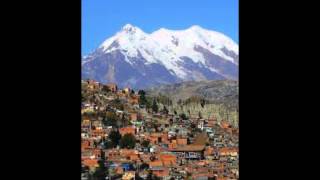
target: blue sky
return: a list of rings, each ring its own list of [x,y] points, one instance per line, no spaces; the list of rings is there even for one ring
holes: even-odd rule
[[[204,28],[221,32],[238,42],[238,0],[82,0],[82,55],[86,55],[95,49],[106,39],[112,36],[121,29],[121,27],[128,23],[137,26],[147,33],[150,33],[162,27],[169,29],[185,29],[193,25],[198,25]]]

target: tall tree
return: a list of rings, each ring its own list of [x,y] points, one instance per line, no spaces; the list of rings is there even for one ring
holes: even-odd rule
[[[145,96],[145,91],[141,90],[139,90],[138,93],[140,95],[139,102],[140,105],[146,105],[147,104],[147,100]]]
[[[104,162],[105,164],[105,155],[103,151],[101,149],[101,158],[98,162],[99,166],[89,178],[91,180],[91,179],[94,180],[104,180],[105,178],[108,174],[108,169],[105,165]]]
[[[166,106],[164,106],[162,111],[164,114],[168,114],[169,112],[169,111]]]
[[[180,116],[181,119],[183,120],[187,120],[188,118],[185,113],[181,113]]]
[[[121,138],[121,135],[118,130],[114,131],[111,131],[109,135],[109,137],[112,143],[113,147],[117,147],[115,146],[119,145],[119,142]]]
[[[130,134],[126,134],[121,138],[120,143],[120,147],[123,148],[133,149],[135,146],[136,140],[134,136],[135,135]]]
[[[198,115],[200,120],[201,119],[203,118],[203,117],[201,112],[199,111]]]
[[[152,106],[152,111],[156,113],[158,112],[158,106],[156,101],[154,98]]]

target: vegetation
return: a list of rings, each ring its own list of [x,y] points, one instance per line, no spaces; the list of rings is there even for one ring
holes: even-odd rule
[[[125,134],[121,139],[119,145],[120,143],[120,147],[123,148],[133,149],[135,146],[136,140],[134,136],[135,135],[129,134]]]
[[[147,100],[145,95],[145,91],[141,90],[139,90],[138,93],[140,96],[139,101],[139,105],[142,105],[143,106],[147,104]]]
[[[163,108],[161,112],[165,114],[168,114],[169,112],[169,111],[166,106],[163,106]]]
[[[113,147],[117,147],[115,146],[119,145],[119,142],[121,138],[121,133],[120,135],[119,131],[111,131],[109,135],[109,137],[111,141]]]
[[[172,105],[172,101],[170,97],[163,95],[160,93],[159,96],[156,96],[157,103],[158,101],[160,104],[167,105],[167,106]]]
[[[94,180],[104,180],[105,178],[108,174],[108,169],[104,164],[105,160],[105,156],[103,151],[101,149],[101,155],[102,155],[100,160],[98,161],[99,165],[99,166],[94,172],[90,177],[89,175],[89,179]]]
[[[158,105],[156,101],[156,99],[154,99],[153,102],[152,107],[152,111],[156,113],[158,113],[158,109],[159,109]]]
[[[117,122],[119,118],[116,114],[115,112],[109,111],[106,113],[105,119],[103,121],[106,126],[114,126],[116,127],[118,125]]]
[[[185,113],[182,113],[179,115],[182,120],[188,120],[188,118]]]
[[[150,143],[151,142],[147,140],[143,140],[143,142],[141,144],[143,147],[148,148]]]
[[[102,88],[102,92],[103,92],[107,93],[111,91],[108,86],[103,86]]]
[[[146,179],[149,180],[160,180],[160,178],[156,176],[151,172],[153,171],[149,171],[149,172]]]
[[[121,102],[119,98],[116,99],[111,102],[111,106],[115,107],[115,108],[120,110],[124,110],[124,104]]]

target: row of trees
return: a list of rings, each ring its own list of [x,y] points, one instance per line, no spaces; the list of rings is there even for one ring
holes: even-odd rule
[[[126,134],[123,136],[122,137],[118,130],[114,131],[111,131],[109,135],[110,142],[106,142],[106,143],[108,147],[107,148],[117,147],[118,145],[122,148],[134,149],[136,142],[135,136],[131,134]]]
[[[199,96],[192,96],[190,97],[183,101],[184,100],[179,99],[177,102],[177,104],[181,106],[190,104],[194,103],[196,104],[200,104],[203,109],[206,103],[208,103],[205,99]]]
[[[139,90],[138,93],[140,95],[139,104],[141,106],[145,106],[147,110],[148,109],[149,109],[153,110],[151,111],[157,113],[160,111],[167,114],[169,113],[169,111],[166,106],[167,105],[172,105],[172,102],[170,98],[166,96],[160,95],[156,97],[147,97],[145,91],[141,90]],[[162,110],[159,110],[159,106],[158,103],[162,104],[164,105]]]

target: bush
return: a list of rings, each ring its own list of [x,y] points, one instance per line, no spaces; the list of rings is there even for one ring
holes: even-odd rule
[[[181,119],[186,120],[188,120],[188,118],[185,113],[182,113],[179,115]]]
[[[130,134],[126,134],[121,138],[120,143],[120,147],[123,148],[133,149],[135,146],[136,140],[134,136],[135,135]]]
[[[148,148],[150,143],[150,141],[146,140],[144,140],[141,144],[143,147]]]

